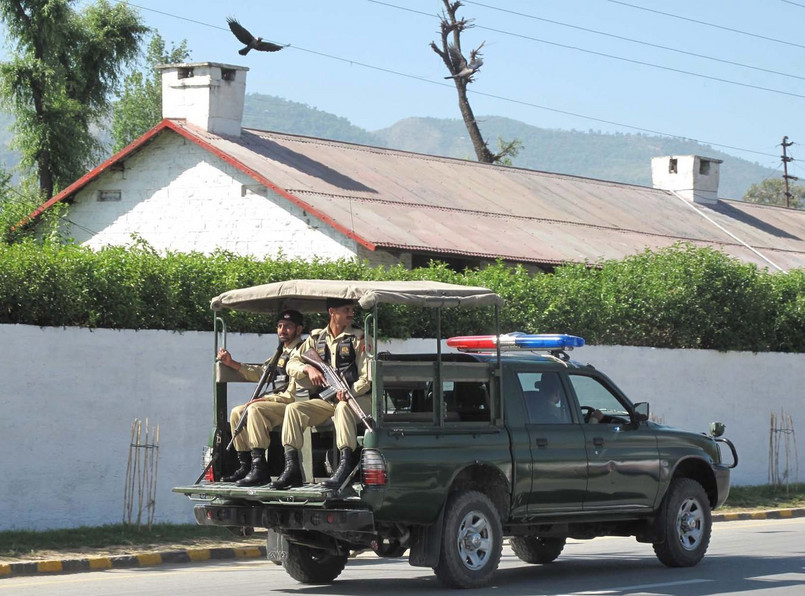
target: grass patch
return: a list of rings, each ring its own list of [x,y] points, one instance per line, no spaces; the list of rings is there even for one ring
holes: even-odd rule
[[[0,532],[0,557],[16,557],[42,550],[68,550],[82,548],[101,548],[113,546],[145,546],[168,543],[190,543],[199,539],[219,539],[223,541],[234,542],[242,539],[223,528],[210,526],[201,526],[190,524],[155,524],[149,529],[120,524],[93,527],[86,526],[77,528],[41,531],[33,531],[17,530]]]
[[[735,486],[731,487],[729,495],[723,509],[773,509],[805,507],[805,483],[793,484],[786,489],[785,487],[775,488],[769,485],[751,486]]]

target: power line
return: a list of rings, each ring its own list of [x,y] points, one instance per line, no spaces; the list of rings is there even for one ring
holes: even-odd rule
[[[796,6],[803,8],[805,8],[805,5],[789,0],[780,0],[783,2]]]
[[[739,34],[777,43],[805,49],[805,45],[769,37],[720,25],[697,20],[679,15],[668,13],[628,3],[621,0],[608,0],[609,2],[635,9],[653,13],[710,27],[728,31]]]
[[[645,46],[726,64],[796,79],[805,80],[805,77],[747,64],[701,54],[680,49],[635,39],[606,32],[561,22],[529,14],[506,9],[474,1],[465,0],[464,4],[472,4],[493,10],[573,29],[595,34]],[[374,0],[367,0],[374,3]]]
[[[469,93],[503,101],[592,121],[611,125],[635,131],[683,140],[691,141],[705,145],[709,145],[762,156],[778,158],[776,154],[719,143],[699,140],[694,138],[659,131],[559,109],[534,103],[493,94],[468,89]],[[454,85],[419,76],[369,64],[338,56],[305,48],[300,46],[292,45],[287,49],[300,51],[372,70],[403,77],[446,88],[452,89]],[[177,15],[144,7],[128,2],[126,3],[143,10],[154,12],[178,19],[225,31],[229,31],[222,27],[198,21]],[[430,17],[438,16],[426,13],[420,13]]]
[[[621,61],[678,73],[743,87],[750,88],[805,99],[805,95],[732,80],[656,64],[574,46],[545,40],[521,34],[475,24],[475,28],[546,44]],[[400,10],[431,17],[433,16],[428,13],[376,0],[366,0],[369,2]]]

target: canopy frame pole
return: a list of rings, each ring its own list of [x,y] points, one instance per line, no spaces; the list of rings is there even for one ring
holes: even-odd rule
[[[435,384],[434,399],[434,406],[438,405],[437,418],[437,426],[444,427],[445,422],[444,418],[445,416],[443,398],[442,367],[442,350],[441,348],[442,336],[441,315],[442,307],[440,306],[436,308],[437,337],[437,358],[434,383]]]

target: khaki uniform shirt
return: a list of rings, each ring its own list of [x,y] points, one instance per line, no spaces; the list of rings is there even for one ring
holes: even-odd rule
[[[336,369],[337,345],[345,337],[351,337],[352,344],[355,351],[358,378],[351,387],[352,391],[355,396],[367,393],[371,388],[369,363],[365,353],[364,334],[362,330],[354,327],[345,329],[342,333],[334,337],[328,328],[313,330],[310,335],[303,343],[301,347],[294,352],[286,368],[290,376],[299,381],[306,382],[308,378],[303,369],[308,365],[301,359],[300,354],[310,349],[315,350],[320,334],[324,334],[325,341],[330,353],[330,365]]]
[[[284,348],[285,352],[290,351],[290,356],[286,366],[286,372],[289,378],[289,383],[287,388],[283,391],[276,393],[265,393],[258,398],[260,400],[276,402],[288,404],[295,401],[295,395],[298,390],[298,386],[294,377],[290,372],[289,365],[294,356],[302,344],[302,338],[295,338],[289,345]],[[266,368],[270,363],[271,358],[261,365],[242,363],[239,372],[246,380],[253,382],[258,382]]]

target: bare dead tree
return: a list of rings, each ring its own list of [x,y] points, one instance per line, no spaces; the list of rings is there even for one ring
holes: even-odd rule
[[[466,30],[472,28],[474,19],[457,18],[456,13],[462,5],[461,1],[442,0],[444,4],[440,25],[441,46],[431,41],[430,46],[442,59],[450,74],[444,79],[452,79],[457,89],[460,111],[474,148],[478,161],[488,163],[510,163],[510,158],[516,156],[523,143],[517,139],[508,142],[498,139],[499,151],[495,154],[490,150],[480,131],[467,96],[467,86],[474,81],[474,77],[483,64],[481,49],[486,42],[482,42],[477,48],[470,51],[468,61],[461,50],[461,34]]]

